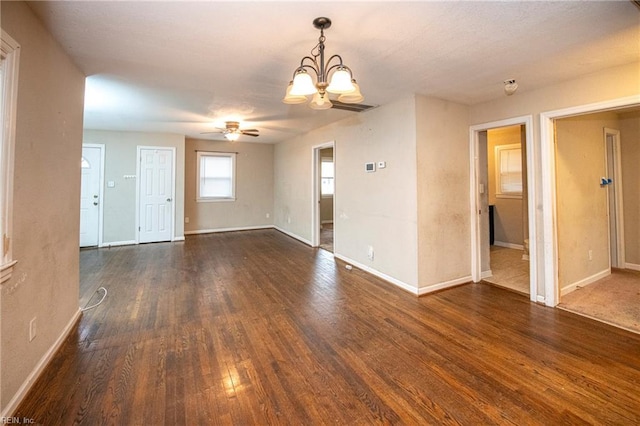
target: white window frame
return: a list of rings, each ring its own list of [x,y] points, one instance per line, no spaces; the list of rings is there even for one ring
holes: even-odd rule
[[[228,202],[236,200],[236,153],[228,152],[217,152],[197,151],[196,160],[196,202]],[[231,197],[202,197],[200,194],[201,168],[202,157],[219,157],[230,158],[232,162],[231,165],[232,168],[231,173]]]
[[[0,146],[0,230],[2,237],[0,244],[1,251],[0,272],[0,284],[10,280],[13,268],[17,261],[13,259],[12,254],[13,243],[12,239],[13,221],[13,192],[14,154],[16,127],[16,120],[19,62],[20,48],[19,44],[3,30],[1,30],[1,54],[3,65],[2,80],[2,105],[1,116],[2,124]]]
[[[334,164],[334,161],[332,157],[322,157],[321,160],[320,174],[321,188],[321,197],[324,198],[333,198],[333,197],[335,193],[335,164],[334,167],[334,175],[331,179],[333,180],[333,193],[329,194],[323,194],[322,191],[322,179],[323,181],[324,177],[322,174],[322,163],[326,163],[325,162]]]
[[[522,177],[522,148],[521,144],[510,144],[508,145],[497,145],[495,148],[495,158],[494,156],[495,166],[496,198],[503,198],[522,199],[522,186],[523,182]],[[505,152],[514,151],[516,150],[520,151],[520,185],[521,189],[518,191],[505,191],[503,187],[502,177],[503,173],[502,166],[502,154]]]

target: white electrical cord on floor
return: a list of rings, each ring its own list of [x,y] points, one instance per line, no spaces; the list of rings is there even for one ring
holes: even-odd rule
[[[92,305],[81,309],[82,312],[92,309],[98,306],[103,302],[107,295],[107,289],[104,287],[100,287],[96,292],[101,291],[99,290],[104,290],[104,293],[101,299],[96,303]]]

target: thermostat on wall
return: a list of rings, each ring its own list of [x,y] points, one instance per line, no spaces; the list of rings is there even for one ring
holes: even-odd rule
[[[373,162],[368,162],[370,163],[365,163],[365,171],[368,172],[375,172],[376,168],[375,167],[375,163]]]

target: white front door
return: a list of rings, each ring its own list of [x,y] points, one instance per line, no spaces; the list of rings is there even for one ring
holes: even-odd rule
[[[80,247],[97,246],[99,243],[99,237],[101,193],[100,188],[102,160],[102,148],[97,146],[83,146],[82,150],[81,171],[81,190],[80,213]]]
[[[149,148],[141,148],[140,152],[139,195],[139,243],[171,241],[173,214],[173,149]]]

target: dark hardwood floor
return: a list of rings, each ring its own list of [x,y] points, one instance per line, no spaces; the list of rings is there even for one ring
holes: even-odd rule
[[[312,249],[275,230],[189,236],[185,243],[168,243],[81,251],[81,305],[95,302],[94,290],[103,285],[109,294],[101,305],[87,313],[14,414],[47,425],[89,424],[146,425],[271,424],[538,424],[640,424],[640,336],[566,312],[530,303],[526,297],[485,284],[469,284],[419,298],[354,268],[351,272],[324,250]]]

